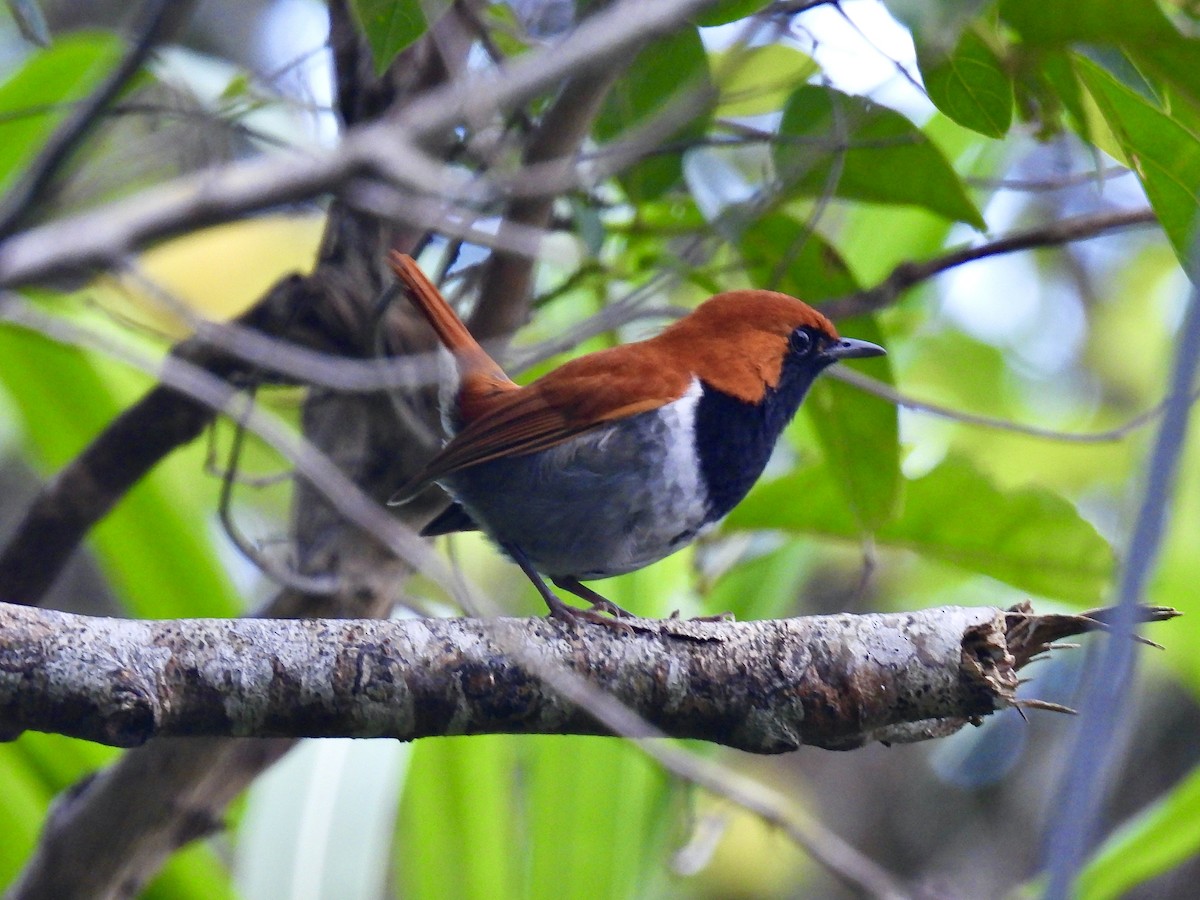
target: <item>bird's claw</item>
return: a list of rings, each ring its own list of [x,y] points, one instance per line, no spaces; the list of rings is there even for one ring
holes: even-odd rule
[[[611,628],[631,636],[636,630],[625,618],[637,618],[606,600],[607,606],[597,603],[587,609],[581,609],[560,601],[556,604],[551,604],[550,616],[561,620],[571,625],[586,622]]]
[[[636,616],[611,601],[604,598],[601,598],[594,601],[589,609],[590,612],[605,614],[614,618],[638,618]]]

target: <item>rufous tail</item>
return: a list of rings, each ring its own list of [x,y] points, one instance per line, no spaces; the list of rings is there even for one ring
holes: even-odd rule
[[[503,371],[475,339],[444,297],[418,266],[412,256],[393,250],[388,260],[390,266],[407,290],[410,300],[432,327],[442,345],[453,353],[462,375],[483,376],[509,382]]]

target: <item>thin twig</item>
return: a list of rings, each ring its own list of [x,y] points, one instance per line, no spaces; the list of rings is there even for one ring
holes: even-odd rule
[[[44,193],[52,180],[72,153],[88,135],[104,110],[135,76],[170,27],[191,4],[172,3],[168,0],[146,0],[139,11],[133,29],[134,39],[117,65],[85,100],[74,106],[68,116],[47,140],[36,158],[0,203],[0,240],[13,233]]]
[[[1121,723],[1130,713],[1127,698],[1133,683],[1135,660],[1133,636],[1140,601],[1157,560],[1174,489],[1175,478],[1186,437],[1194,385],[1200,362],[1200,239],[1193,241],[1190,254],[1192,287],[1172,371],[1161,425],[1147,465],[1147,478],[1119,582],[1117,607],[1107,622],[1113,636],[1092,659],[1080,709],[1080,724],[1068,757],[1071,761],[1047,825],[1045,844],[1049,880],[1045,895],[1053,900],[1066,900],[1094,838],[1098,816],[1110,787],[1118,758],[1117,741]]]
[[[989,190],[999,190],[1030,193],[1045,193],[1059,191],[1086,185],[1099,185],[1106,181],[1132,174],[1132,170],[1123,166],[1111,166],[1097,170],[1072,173],[1056,177],[1041,179],[999,178],[986,178],[969,176],[963,179],[968,185]]]
[[[565,84],[531,136],[523,157],[525,166],[567,165],[589,134],[605,98],[621,71],[618,65],[604,71],[576,76]],[[523,323],[527,313],[533,273],[533,255],[520,255],[507,252],[496,252],[486,261],[478,303],[470,324],[473,332],[482,339],[506,339]],[[548,226],[556,196],[543,192],[539,197],[514,199],[508,202],[497,236],[503,237],[515,228],[534,228],[543,230]]]
[[[260,158],[231,164],[215,171],[181,177],[90,212],[54,221],[8,238],[0,246],[0,286],[26,284],[68,271],[110,264],[150,241],[333,190],[355,177],[372,174],[401,187],[453,197],[465,186],[460,174],[433,160],[417,147],[420,141],[442,134],[457,124],[488,121],[497,109],[509,109],[568,76],[605,67],[610,60],[711,5],[716,0],[663,0],[655,4],[624,0],[593,15],[558,44],[520,57],[498,74],[468,72],[451,84],[427,91],[410,102],[399,116],[353,129],[336,148],[303,158]]]
[[[296,434],[260,406],[249,406],[244,413],[246,426],[293,464],[298,472],[346,519],[389,548],[397,557],[436,582],[449,594],[456,597],[461,582],[451,577],[443,560],[429,545],[368,497],[327,457],[319,451],[305,438]],[[139,350],[119,344],[111,338],[41,312],[15,295],[0,295],[0,320],[32,330],[55,341],[75,346],[90,346],[139,369],[158,376],[161,383],[212,410],[226,414],[238,400],[239,390],[206,370],[179,358],[169,358],[163,366]],[[6,597],[11,602],[22,602],[22,597]]]
[[[1064,219],[1016,233],[1003,238],[978,245],[965,247],[922,262],[906,262],[896,266],[885,280],[873,288],[821,305],[822,311],[832,318],[848,317],[874,312],[895,302],[901,293],[946,271],[969,262],[1024,250],[1056,246],[1097,237],[1119,229],[1158,223],[1157,217],[1151,208],[1087,214]]]
[[[905,408],[927,413],[964,424],[1014,433],[1051,441],[1082,444],[1112,443],[1121,440],[1133,432],[1146,426],[1161,416],[1167,403],[1165,399],[1113,428],[1094,432],[1070,432],[1030,425],[1003,419],[976,414],[913,398],[876,379],[857,371],[846,368],[834,368],[828,375]],[[1190,402],[1194,404],[1200,399],[1200,389],[1190,395]]]
[[[252,389],[244,395],[245,411],[239,414],[231,414],[234,430],[228,461],[221,482],[218,503],[218,516],[227,537],[243,556],[273,581],[298,593],[315,596],[338,593],[346,588],[336,576],[323,573],[312,575],[302,573],[284,563],[278,562],[265,554],[243,534],[233,517],[232,496],[238,465],[248,429],[247,421],[255,400],[255,393]]]

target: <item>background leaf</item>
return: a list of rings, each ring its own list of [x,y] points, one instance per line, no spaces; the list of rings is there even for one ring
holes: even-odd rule
[[[193,486],[196,470],[202,467],[202,447],[196,446],[172,456],[132,489],[94,531],[89,542],[122,601],[132,613],[149,618],[236,615],[244,604],[218,557],[210,531],[195,525],[212,521],[212,496],[198,495]],[[109,361],[101,364],[106,373],[102,376],[88,354],[9,327],[0,326],[0,384],[22,416],[27,447],[44,471],[54,471],[78,452],[147,385],[146,379],[131,376]]]
[[[759,46],[713,54],[711,64],[720,92],[717,115],[730,117],[762,115],[777,111],[788,94],[818,71],[818,66],[811,57],[790,46],[778,44]]]
[[[1182,263],[1188,265],[1200,202],[1200,137],[1090,61],[1081,58],[1076,60],[1076,69],[1143,184],[1151,204]]]
[[[947,563],[994,578],[1040,595],[1095,605],[1104,595],[1114,568],[1111,547],[1069,503],[1049,491],[1032,488],[1002,493],[965,460],[951,459],[906,485],[904,506],[899,516],[872,534],[878,546],[909,550],[929,559]],[[726,521],[726,528],[780,528],[788,531],[855,540],[862,534],[860,526],[835,491],[828,469],[814,467],[766,484],[760,483]]]
[[[707,55],[696,29],[686,28],[653,43],[641,51],[610,92],[593,129],[597,139],[605,142],[620,139],[631,139],[637,128],[647,124],[664,111],[679,91],[699,92],[702,98],[711,88]],[[667,154],[652,157],[635,164],[617,177],[632,200],[641,202],[658,198],[682,179],[682,163],[680,154]],[[711,117],[711,105],[705,102],[702,113],[673,128],[669,140],[686,140],[703,134]]]
[[[882,203],[915,205],[982,230],[985,223],[958,176],[945,158],[907,118],[891,109],[827,88],[806,85],[793,92],[785,107],[780,132],[784,139],[774,150],[776,166],[797,194],[821,196],[828,192],[837,197]]]
[[[896,510],[901,488],[898,412],[894,404],[827,376],[817,380],[801,408],[813,425],[828,465],[864,530],[874,530],[890,518]],[[748,228],[740,244],[743,262],[754,286],[775,289],[806,299],[818,306],[822,300],[849,295],[860,289],[857,281],[836,249],[817,233],[784,213],[765,216]],[[873,316],[862,316],[838,324],[842,334],[886,346],[887,342]],[[895,384],[887,356],[849,363],[854,367],[889,385]]]
[[[696,24],[703,27],[717,26],[736,21],[754,13],[768,5],[768,0],[721,0],[697,15],[695,19]]]
[[[60,39],[50,46],[33,54],[23,65],[0,84],[0,194],[6,192],[20,172],[36,155],[42,144],[69,112],[71,102],[87,96],[115,64],[121,54],[121,42],[109,33],[81,32]]]
[[[1076,896],[1081,900],[1104,900],[1125,896],[1130,889],[1174,868],[1200,851],[1200,770],[1195,770],[1166,795],[1127,821],[1100,846],[1080,876]]]
[[[401,51],[416,41],[426,30],[427,24],[420,0],[352,0],[351,5],[371,47],[376,74],[384,72]]]
[[[918,47],[918,58],[924,83],[931,101],[946,115],[963,126],[989,137],[1000,138],[1006,133],[1011,122],[1014,97],[1012,81],[1002,62],[983,38],[973,30],[966,29],[957,44],[949,53],[940,53]]]

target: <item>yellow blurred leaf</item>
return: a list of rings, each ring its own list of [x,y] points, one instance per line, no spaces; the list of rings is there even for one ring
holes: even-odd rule
[[[176,339],[186,336],[190,331],[185,318],[174,306],[206,319],[228,321],[246,311],[276,280],[292,271],[309,272],[313,266],[324,223],[324,216],[273,215],[214,226],[160,244],[139,256],[139,272],[152,283],[148,285],[135,275],[103,276],[88,291],[103,309]]]
[[[793,89],[808,80],[817,70],[817,65],[808,55],[788,46],[773,44],[764,46],[713,54],[712,67],[721,92],[717,114],[726,117],[751,116],[777,112]]]

